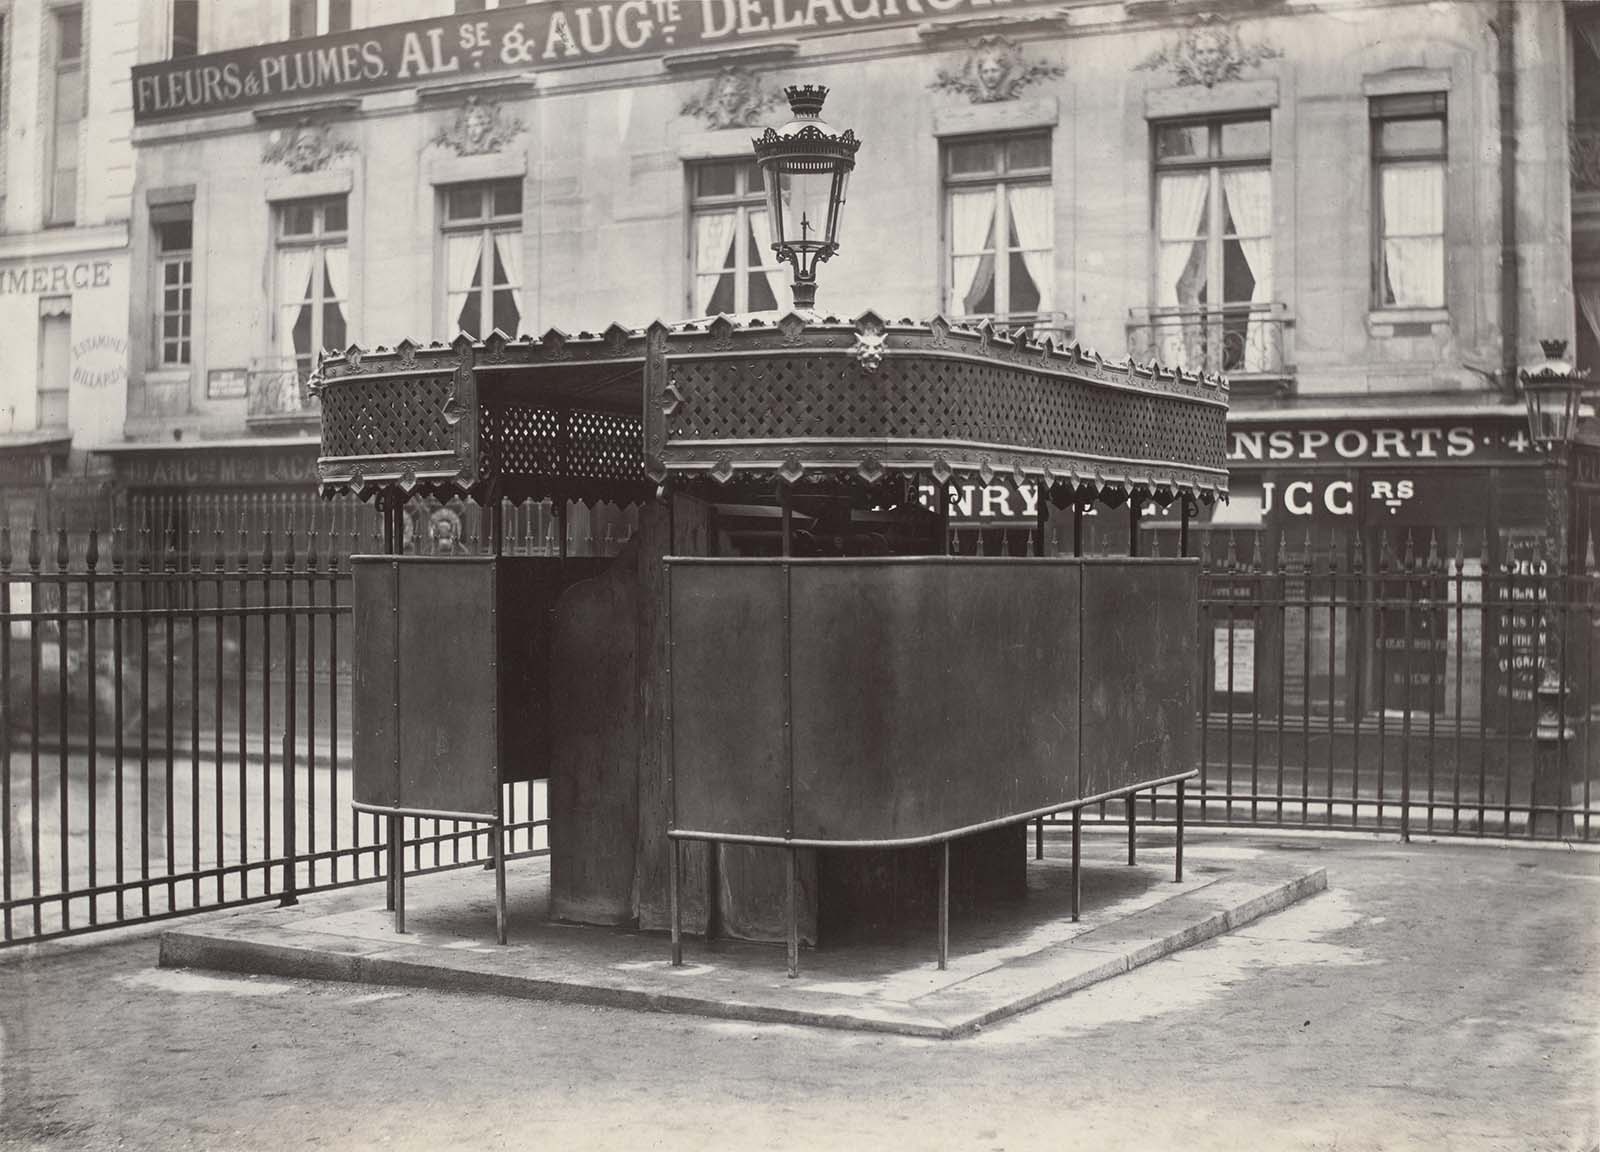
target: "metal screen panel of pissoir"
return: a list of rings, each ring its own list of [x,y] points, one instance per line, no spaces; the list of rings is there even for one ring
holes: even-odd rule
[[[498,696],[494,612],[496,567],[492,558],[377,557],[353,557],[356,663],[354,696],[354,801],[361,805],[410,812],[475,814],[491,820],[500,812],[496,711]]]
[[[697,561],[671,562],[672,740],[676,828],[732,834],[840,841],[917,839],[1069,802],[1078,795],[1081,565],[1071,561],[940,559]]]

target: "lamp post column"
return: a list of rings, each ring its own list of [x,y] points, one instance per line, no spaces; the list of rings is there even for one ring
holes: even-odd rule
[[[1562,831],[1566,765],[1572,733],[1567,726],[1568,669],[1565,657],[1569,596],[1570,447],[1576,433],[1586,373],[1567,361],[1565,340],[1540,340],[1543,360],[1519,372],[1529,419],[1530,438],[1546,453],[1545,471],[1546,551],[1543,571],[1538,573],[1540,624],[1539,646],[1540,666],[1536,693],[1535,760],[1530,797],[1529,834],[1536,836],[1561,836]]]
[[[1535,733],[1536,753],[1531,791],[1530,834],[1536,837],[1560,837],[1561,829],[1560,805],[1562,798],[1563,769],[1570,732],[1566,724],[1567,670],[1565,666],[1569,497],[1567,444],[1559,441],[1552,444],[1544,466],[1546,523],[1544,567],[1540,575],[1540,673],[1536,690],[1537,717]]]

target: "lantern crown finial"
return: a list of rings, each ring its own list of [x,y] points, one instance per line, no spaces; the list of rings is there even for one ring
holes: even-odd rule
[[[1560,360],[1564,358],[1568,342],[1564,339],[1542,339],[1538,341],[1544,355],[1551,360]]]
[[[825,85],[790,85],[784,89],[792,112],[797,118],[818,119],[829,90]]]

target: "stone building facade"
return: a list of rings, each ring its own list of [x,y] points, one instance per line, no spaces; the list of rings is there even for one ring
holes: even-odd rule
[[[1034,325],[1102,352],[1228,372],[1233,384],[1234,500],[1218,512],[1218,528],[1374,546],[1380,533],[1464,539],[1472,552],[1543,525],[1541,471],[1527,441],[1514,368],[1536,356],[1538,337],[1578,337],[1585,315],[1574,295],[1572,123],[1593,124],[1589,6],[1487,2],[1104,0],[1031,5],[980,0],[649,0],[520,4],[499,0],[293,0],[289,3],[160,0],[139,6],[126,442],[109,455],[121,486],[180,495],[194,486],[309,492],[318,414],[302,383],[317,348],[488,332],[571,330],[787,306],[787,278],[772,266],[749,142],[757,127],[786,120],[780,88],[801,81],[830,87],[825,117],[864,138],[836,258],[821,269],[819,306],[840,314],[977,317]],[[1003,493],[969,494],[974,520],[1013,514]],[[173,317],[165,281],[186,260],[189,307]]]
[[[48,0],[0,0],[0,519],[23,531],[34,523],[82,526],[109,520],[108,483],[93,449],[121,438],[127,381],[128,287],[128,221],[134,181],[129,81],[141,14],[134,5]]]

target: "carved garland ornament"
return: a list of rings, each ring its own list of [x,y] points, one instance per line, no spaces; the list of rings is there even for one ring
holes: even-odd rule
[[[929,86],[931,91],[943,91],[966,95],[972,103],[987,103],[1017,99],[1023,89],[1042,80],[1062,76],[1065,70],[1057,64],[1028,61],[1014,42],[1002,35],[987,35],[978,38],[958,73],[941,69],[937,77]]]
[[[1158,51],[1136,66],[1140,70],[1152,70],[1166,66],[1172,67],[1179,86],[1201,85],[1210,88],[1220,83],[1239,79],[1246,67],[1258,67],[1264,61],[1283,57],[1282,51],[1266,45],[1246,47],[1241,42],[1237,27],[1214,14],[1200,15],[1175,43]]]

